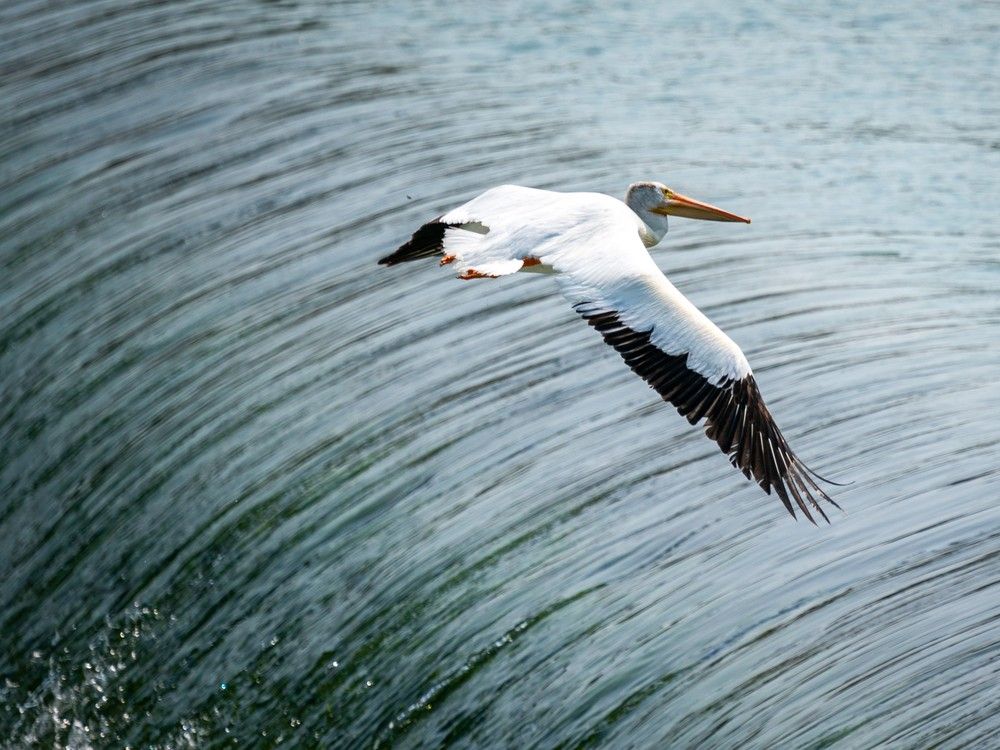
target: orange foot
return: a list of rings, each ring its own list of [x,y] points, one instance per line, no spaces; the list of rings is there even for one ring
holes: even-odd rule
[[[439,265],[441,266],[448,265],[456,260],[456,256],[452,255],[446,255],[440,260]]]
[[[480,278],[497,278],[497,276],[489,274],[481,273],[473,269],[469,269],[462,274],[458,276],[459,279],[464,280],[468,280]]]
[[[528,256],[530,257],[523,258],[523,267],[529,267],[539,265],[542,263],[538,258]]]

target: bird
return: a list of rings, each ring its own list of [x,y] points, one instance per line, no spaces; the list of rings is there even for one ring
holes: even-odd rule
[[[655,180],[630,184],[624,201],[596,192],[558,192],[514,185],[498,185],[419,227],[403,245],[377,262],[385,267],[438,256],[441,266],[451,266],[462,280],[495,278],[521,272],[551,274],[577,314],[601,335],[631,369],[693,425],[703,422],[705,434],[726,454],[733,465],[769,495],[774,492],[794,519],[796,508],[815,525],[814,513],[830,523],[820,500],[840,509],[815,480],[841,486],[814,473],[791,449],[764,402],[749,363],[740,347],[678,290],[661,271],[649,252],[668,232],[668,217],[751,224],[749,219],[682,194]]]

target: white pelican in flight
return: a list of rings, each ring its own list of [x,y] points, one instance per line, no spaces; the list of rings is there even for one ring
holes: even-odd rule
[[[743,351],[666,278],[647,251],[667,233],[669,215],[706,220],[751,223],[748,219],[677,193],[659,182],[640,182],[630,185],[625,202],[598,193],[562,193],[510,185],[496,187],[418,228],[409,241],[378,262],[385,266],[441,255],[440,265],[453,264],[460,279],[495,278],[521,271],[555,274],[562,292],[576,311],[623,357],[625,363],[693,424],[705,420],[705,433],[729,456],[731,463],[770,494],[773,489],[794,518],[796,506],[815,524],[810,508],[828,521],[819,498],[839,508],[812,478],[823,480],[796,457],[768,411]]]

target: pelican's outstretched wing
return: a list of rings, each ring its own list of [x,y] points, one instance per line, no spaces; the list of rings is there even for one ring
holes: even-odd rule
[[[622,203],[604,195],[589,193],[566,194],[512,185],[503,185],[493,188],[420,227],[405,244],[378,262],[390,266],[409,261],[439,256],[442,265],[449,265],[463,279],[504,276],[537,264],[540,253],[555,251],[567,241],[595,226],[605,226],[595,220],[602,217],[618,220],[631,215],[633,223],[637,220]]]
[[[505,253],[489,253],[491,243],[485,242],[485,237],[490,231],[489,227],[479,221],[447,221],[443,216],[419,227],[410,240],[391,254],[380,259],[379,264],[389,266],[404,262],[437,256],[441,256],[440,265],[454,264],[462,279],[483,278],[494,278],[515,273],[523,267],[524,259],[507,257]]]
[[[798,459],[785,440],[764,403],[747,360],[738,346],[672,285],[652,260],[637,238],[622,252],[607,254],[603,251],[564,253],[551,260],[563,292],[578,313],[614,347],[631,368],[693,424],[705,420],[705,433],[729,456],[731,463],[770,494],[773,489],[794,518],[794,504],[815,524],[810,508],[829,520],[817,500],[823,499],[838,507],[816,483],[810,470]]]

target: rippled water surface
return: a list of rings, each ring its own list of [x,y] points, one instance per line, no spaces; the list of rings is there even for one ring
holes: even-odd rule
[[[0,744],[53,746],[598,747],[989,747],[1000,741],[1000,417],[999,7],[993,3],[642,3],[357,3],[242,0],[169,2],[5,0],[0,18]],[[668,276],[744,347],[777,420],[799,454],[822,473],[855,483],[834,493],[846,510],[821,527],[793,521],[627,369],[540,276],[462,283],[431,262],[385,269],[374,264],[425,220],[499,182],[613,193],[644,177],[753,217],[752,226],[676,221],[656,257]]]

